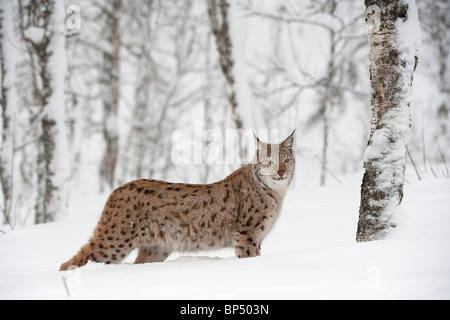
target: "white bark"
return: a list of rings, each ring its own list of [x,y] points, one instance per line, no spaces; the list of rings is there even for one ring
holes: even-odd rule
[[[391,226],[390,222],[393,215],[402,201],[409,130],[411,123],[411,113],[412,81],[417,62],[417,55],[420,33],[415,0],[386,0],[376,2],[367,8],[368,18],[370,53],[370,68],[372,91],[372,119],[370,136],[364,159],[365,172],[361,192],[361,204],[357,235],[357,241],[365,241],[381,239],[385,237]]]
[[[1,26],[0,31],[1,35],[0,54],[1,63],[0,76],[1,83],[0,87],[1,113],[0,122],[1,120],[0,131],[0,175],[2,191],[0,195],[1,199],[0,205],[4,218],[5,222],[11,224],[11,214],[13,198],[13,169],[14,147],[14,134],[15,118],[17,110],[17,93],[15,88],[16,74],[15,68],[16,66],[16,57],[17,53],[12,42],[14,38],[13,21],[13,13],[11,0],[1,2],[0,12]]]
[[[55,148],[53,152],[53,160],[50,165],[50,169],[54,173],[53,180],[53,184],[57,190],[54,194],[47,210],[54,213],[56,218],[63,216],[67,214],[68,200],[68,182],[71,173],[70,166],[67,132],[65,121],[66,117],[65,112],[65,80],[67,65],[65,47],[66,36],[65,19],[65,9],[63,1],[54,1],[54,10],[51,17],[49,28],[52,35],[49,47],[49,51],[51,55],[49,59],[48,70],[50,77],[50,85],[52,92],[44,112],[47,117],[54,120],[55,124],[53,128],[54,136]]]

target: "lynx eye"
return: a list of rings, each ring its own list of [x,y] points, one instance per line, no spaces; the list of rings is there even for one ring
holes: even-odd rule
[[[285,164],[289,162],[291,160],[289,159],[285,159],[284,162]]]

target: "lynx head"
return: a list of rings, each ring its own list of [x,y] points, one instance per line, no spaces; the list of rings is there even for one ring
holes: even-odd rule
[[[293,149],[294,137],[295,129],[291,135],[279,144],[272,144],[261,142],[255,135],[256,151],[255,159],[251,162],[254,164],[253,171],[256,180],[263,185],[263,186],[281,193],[285,193],[289,184],[293,178],[295,167],[295,161]]]

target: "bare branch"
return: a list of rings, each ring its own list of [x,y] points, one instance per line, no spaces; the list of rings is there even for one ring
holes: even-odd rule
[[[243,16],[249,18],[260,17],[273,20],[278,22],[287,23],[287,24],[292,23],[307,24],[319,27],[329,32],[333,32],[334,30],[328,25],[317,21],[306,19],[294,17],[286,17],[278,16],[273,14],[260,12],[252,12],[250,15],[250,13]]]

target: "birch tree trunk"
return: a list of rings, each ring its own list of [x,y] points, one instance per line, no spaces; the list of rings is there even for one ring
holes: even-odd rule
[[[364,166],[365,170],[361,188],[361,200],[356,240],[360,242],[383,239],[391,227],[391,218],[402,201],[409,128],[411,124],[411,95],[413,76],[418,61],[417,52],[420,31],[417,14],[417,9],[414,0],[366,0],[367,23],[369,30],[369,44],[370,74],[372,91],[371,96],[371,111],[372,115],[370,136],[365,154]]]
[[[52,182],[56,192],[49,199],[48,213],[50,214],[49,222],[67,215],[69,196],[69,181],[71,177],[67,129],[66,124],[65,97],[65,82],[67,69],[66,50],[66,27],[65,25],[66,13],[64,1],[53,1],[53,10],[50,21],[51,40],[49,46],[49,51],[50,55],[48,65],[48,71],[50,75],[51,93],[46,109],[45,116],[48,121],[53,124],[50,130],[50,134],[54,142],[54,149],[49,151],[53,152],[52,161],[49,166],[50,172],[54,174]]]
[[[37,123],[37,155],[36,173],[37,177],[37,195],[35,207],[35,223],[44,223],[54,221],[57,217],[65,215],[67,210],[68,194],[67,183],[70,176],[70,170],[68,154],[68,146],[65,122],[65,97],[64,88],[66,70],[65,41],[66,32],[65,25],[65,13],[64,2],[53,0],[28,1],[20,0],[19,7],[21,18],[20,27],[23,39],[28,43],[27,47],[32,73],[33,100],[39,111],[30,119],[30,123]]]
[[[228,17],[228,9],[229,5],[226,0],[207,0],[208,13],[210,20],[212,32],[214,35],[219,56],[219,61],[222,72],[225,77],[228,86],[227,90],[228,100],[231,107],[231,111],[234,123],[238,133],[238,151],[239,161],[243,161],[245,154],[245,150],[243,140],[243,129],[244,127],[243,120],[238,110],[238,103],[235,86],[235,78],[233,74],[233,67],[234,65],[232,51],[232,46],[229,28]]]
[[[104,13],[107,17],[107,22],[105,28],[105,39],[108,44],[104,54],[104,64],[102,70],[102,94],[104,114],[103,119],[103,132],[104,140],[106,145],[100,168],[100,189],[103,190],[105,184],[110,188],[114,187],[115,173],[119,147],[118,142],[119,138],[118,125],[119,90],[120,58],[120,49],[121,45],[119,19],[119,12],[121,8],[122,0],[114,0],[107,3],[108,7]]]
[[[232,112],[237,129],[241,129],[243,125],[242,120],[237,112],[238,104],[234,88],[235,80],[232,71],[233,66],[232,51],[232,45],[229,31],[228,20],[228,3],[224,0],[207,0],[208,8],[208,12],[211,24],[212,31],[215,37],[217,48],[219,55],[219,60],[221,69],[230,88],[228,94],[228,99],[231,106]]]
[[[12,3],[9,1],[2,1],[0,9],[0,100],[1,108],[0,165],[0,180],[2,195],[0,206],[5,223],[12,225],[11,219],[13,186],[13,173],[14,143],[14,131],[15,117],[17,110],[17,95],[15,87],[16,75],[15,69],[16,65],[14,48],[11,39],[14,39],[13,24],[13,16]]]

